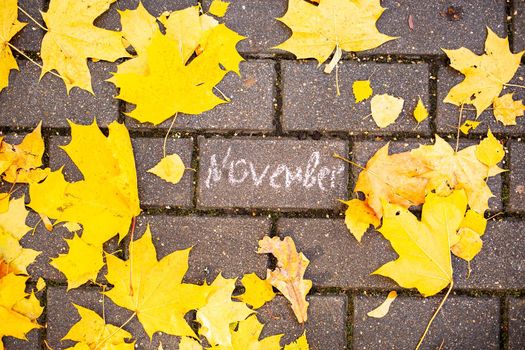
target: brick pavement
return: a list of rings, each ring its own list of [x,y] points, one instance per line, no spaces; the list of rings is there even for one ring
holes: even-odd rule
[[[219,88],[234,100],[200,116],[180,116],[167,143],[167,151],[179,153],[189,169],[179,185],[169,185],[145,171],[161,157],[161,147],[169,122],[156,127],[137,124],[122,114],[129,106],[112,98],[117,93],[113,86],[103,81],[115,65],[101,62],[91,63],[95,96],[74,89],[68,97],[62,83],[48,74],[38,83],[39,70],[19,56],[21,72],[11,73],[11,86],[0,94],[0,130],[10,140],[17,139],[42,119],[47,147],[46,161],[54,170],[64,164],[67,179],[79,180],[82,176],[57,146],[68,143],[69,133],[66,118],[86,124],[96,117],[102,127],[117,118],[130,128],[136,155],[140,199],[144,210],[137,222],[138,236],[149,222],[159,256],[193,245],[187,281],[196,282],[213,279],[219,272],[231,278],[253,271],[262,277],[273,261],[256,253],[257,240],[266,234],[293,237],[298,247],[312,260],[306,276],[314,281],[306,330],[313,349],[401,349],[413,347],[441,296],[423,299],[413,291],[401,290],[391,280],[368,273],[396,255],[377,232],[368,232],[360,244],[349,236],[342,219],[342,207],[335,199],[350,196],[357,171],[330,157],[334,151],[362,163],[389,140],[394,151],[403,151],[429,141],[434,132],[453,140],[458,108],[440,102],[452,84],[462,79],[461,75],[449,68],[441,48],[467,47],[481,54],[487,25],[500,35],[510,34],[514,49],[525,49],[525,2],[496,0],[382,1],[387,9],[378,24],[382,31],[402,38],[358,55],[345,55],[339,70],[342,96],[335,97],[335,77],[322,74],[312,61],[295,61],[291,55],[271,48],[289,36],[289,30],[273,18],[285,13],[286,1],[235,0],[224,21],[248,39],[238,45],[246,60],[241,66],[242,77],[229,74]],[[525,345],[525,189],[525,118],[518,119],[518,126],[503,128],[492,120],[487,111],[480,117],[484,122],[464,144],[477,140],[488,124],[505,143],[508,152],[504,166],[511,171],[488,182],[498,198],[491,202],[491,214],[498,214],[488,225],[482,252],[472,261],[472,275],[467,279],[467,264],[454,258],[455,286],[452,296],[433,326],[423,348],[455,349],[522,349]],[[64,277],[46,263],[66,248],[61,238],[71,236],[64,228],[50,233],[41,227],[21,242],[34,249],[46,249],[30,269],[33,283],[42,276],[50,287],[38,295],[47,309],[41,320],[48,327],[29,333],[27,342],[7,338],[7,349],[44,349],[44,340],[55,350],[67,346],[59,341],[77,317],[71,302],[106,312],[109,321],[119,325],[130,315],[99,294],[99,287],[91,284],[66,293]],[[380,131],[371,120],[362,118],[369,113],[366,101],[355,106],[350,82],[371,77],[373,90],[405,98],[406,106],[397,123]],[[281,296],[259,310],[260,319],[267,322],[264,335],[286,332],[283,344],[303,332]],[[12,42],[36,58],[43,32],[30,24]],[[139,349],[155,349],[160,339],[166,349],[178,349],[176,338],[156,335],[151,344],[136,321],[124,327],[136,333]],[[394,288],[401,294],[386,317],[378,321],[364,316]],[[133,7],[138,1],[122,0],[96,22],[107,28],[119,28],[116,10]],[[147,0],[144,5],[155,14],[197,3],[191,0],[172,3],[159,0]],[[430,119],[418,126],[409,116],[419,95],[430,110]],[[45,0],[20,0],[20,4],[36,17],[48,6]],[[108,242],[107,250],[126,257],[126,243]],[[525,69],[523,64],[514,83],[523,84]],[[524,89],[508,89],[524,99]],[[32,214],[28,223],[34,224],[39,219]],[[409,16],[415,25],[412,31],[407,24]]]

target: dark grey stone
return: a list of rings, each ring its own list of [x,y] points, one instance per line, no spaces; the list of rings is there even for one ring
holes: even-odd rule
[[[192,247],[189,260],[189,269],[185,277],[185,282],[202,284],[205,280],[210,284],[220,272],[227,278],[240,278],[245,274],[254,272],[263,279],[266,275],[267,257],[261,254],[257,254],[258,241],[270,233],[270,220],[260,218],[196,217],[180,217],[161,215],[142,215],[138,218],[136,230],[136,237],[140,237],[145,230],[147,224],[149,224],[159,259],[174,251]]]
[[[332,153],[347,154],[347,143],[343,141],[303,141],[277,138],[265,139],[240,138],[228,139],[218,138],[208,139],[199,137],[200,156],[198,192],[198,206],[205,208],[234,208],[238,207],[249,208],[304,209],[339,208],[338,198],[345,198],[347,193],[347,165],[332,157]]]
[[[512,140],[509,144],[510,157],[509,194],[507,209],[512,212],[525,212],[525,143],[520,143]]]
[[[509,341],[509,350],[516,350],[525,348],[525,298],[521,298],[509,297],[507,300],[508,309],[509,327],[508,331]]]
[[[443,297],[432,297],[428,298],[399,296],[393,303],[388,314],[380,319],[368,317],[367,313],[382,303],[386,297],[386,292],[380,296],[357,295],[354,299],[354,314],[353,349],[406,349],[415,348],[429,320]],[[422,345],[421,349],[449,349],[499,349],[499,328],[500,316],[499,299],[490,297],[470,297],[450,296],[434,321]]]
[[[23,51],[39,52],[40,50],[41,42],[44,35],[44,31],[23,13],[20,10],[18,18],[19,22],[27,23],[25,27],[13,37],[11,42],[14,46]],[[46,26],[41,16],[40,11],[44,10],[45,0],[18,0],[18,6],[27,12],[38,22],[45,27]]]
[[[446,0],[432,1],[404,0],[381,0],[381,5],[387,9],[377,22],[377,27],[382,33],[399,38],[386,43],[379,47],[364,53],[406,55],[445,55],[441,49],[456,49],[462,46],[481,51],[484,46],[487,25],[500,36],[506,36],[506,5],[504,0],[487,1],[483,0],[460,0],[454,1]],[[409,20],[412,16],[413,30],[409,28]]]
[[[57,349],[62,349],[71,346],[75,343],[69,340],[61,341],[73,325],[81,319],[72,303],[88,308],[96,312],[101,316],[104,315],[106,323],[114,325],[118,327],[124,324],[132,315],[131,311],[119,307],[108,298],[103,296],[101,293],[103,289],[95,286],[67,291],[65,287],[49,287],[47,293],[47,326],[46,339],[50,348]],[[136,317],[122,328],[131,333],[136,339],[136,349],[157,350],[160,341],[165,349],[178,349],[179,342],[178,337],[169,335],[162,333],[155,333],[151,341],[145,332],[142,326]]]
[[[115,64],[106,62],[88,62],[91,71],[94,96],[88,92],[74,87],[67,96],[64,81],[48,72],[39,82],[40,68],[27,61],[20,61],[20,72],[12,73],[9,86],[0,95],[0,126],[34,128],[41,119],[44,127],[68,128],[67,118],[78,123],[88,124],[96,117],[100,126],[106,126],[112,121],[117,119],[119,110],[119,102],[114,97],[117,93],[114,85],[105,81],[116,68]]]
[[[464,80],[464,76],[460,73],[449,67],[439,68],[438,81],[437,110],[436,125],[437,131],[441,133],[456,133],[460,111],[459,107],[449,103],[442,102],[452,87]],[[470,134],[486,134],[489,127],[493,133],[503,133],[511,135],[522,134],[525,132],[525,117],[519,117],[516,119],[517,125],[504,126],[501,122],[497,121],[493,115],[492,106],[489,106],[476,120],[483,122],[474,130],[470,130]],[[516,87],[509,87],[503,89],[499,96],[509,93],[513,93],[514,100],[525,100],[525,89]],[[473,105],[465,105],[462,114],[462,120],[461,124],[468,119],[474,120],[476,117],[476,112]],[[524,85],[525,81],[525,67],[520,66],[514,77],[509,83],[513,84]]]
[[[280,237],[291,236],[299,251],[303,252],[310,262],[305,274],[305,278],[312,280],[315,287],[361,288],[397,288],[396,284],[390,279],[380,276],[370,274],[375,270],[388,261],[396,259],[397,256],[388,243],[379,233],[371,230],[365,235],[360,243],[352,236],[346,227],[343,220],[315,219],[280,219],[277,226]]]
[[[513,6],[512,20],[513,42],[513,48],[514,52],[520,51],[525,49],[525,0],[515,0],[512,2]]]
[[[420,96],[428,111],[430,107],[428,98],[429,74],[427,64],[388,64],[345,62],[340,65],[339,76],[340,96],[336,96],[336,77],[335,72],[329,75],[322,72],[314,62],[282,62],[283,94],[283,130],[347,131],[351,134],[390,134],[396,132],[430,135],[430,128],[428,118],[418,126],[413,116],[413,111]],[[370,99],[356,103],[352,90],[352,83],[356,80],[366,80],[370,79],[374,94],[382,94],[387,93],[405,100],[403,110],[396,122],[383,129],[379,128],[371,117],[366,117],[370,112]]]
[[[40,329],[34,329],[27,333],[26,336],[27,340],[24,340],[8,336],[4,336],[1,341],[2,341],[6,349],[11,350],[9,349],[24,350],[42,350],[41,340],[43,337],[43,331]]]
[[[301,335],[306,329],[306,334],[309,345],[311,349],[322,350],[342,350],[346,349],[347,342],[346,338],[347,304],[347,297],[344,295],[313,295],[306,298],[309,302],[308,315],[308,321],[303,325],[298,323],[289,303],[284,297],[278,296],[258,310],[258,318],[265,326],[261,336],[264,337],[277,334],[285,334],[281,339],[281,345],[289,344]]]
[[[177,130],[211,130],[216,132],[225,131],[263,131],[267,132],[274,130],[273,121],[275,100],[274,95],[276,75],[273,63],[268,60],[257,60],[253,61],[241,62],[240,66],[241,76],[231,72],[216,87],[230,98],[231,102],[219,105],[207,112],[197,115],[191,115],[179,114],[173,128]],[[168,129],[172,122],[171,118],[161,124],[154,126],[150,123],[140,123],[131,118],[126,118],[126,123],[131,130],[155,129]],[[131,110],[133,105],[128,105],[126,109]],[[219,96],[219,92],[214,92]]]

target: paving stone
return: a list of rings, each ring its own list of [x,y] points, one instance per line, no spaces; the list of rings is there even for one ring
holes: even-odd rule
[[[419,95],[428,109],[430,107],[428,99],[429,73],[427,64],[388,64],[345,62],[339,66],[339,83],[341,96],[336,96],[336,74],[324,74],[314,62],[300,62],[292,61],[282,63],[283,118],[282,122],[284,130],[346,131],[352,134],[387,134],[395,132],[404,132],[416,134],[430,134],[429,119],[425,121],[418,126],[412,114],[418,100]],[[403,111],[397,121],[384,129],[380,129],[375,123],[371,117],[366,118],[370,113],[370,99],[361,102],[356,104],[352,89],[352,83],[356,80],[366,80],[370,79],[374,94],[382,94],[386,93],[403,98],[405,102]]]
[[[455,287],[462,289],[479,290],[477,289],[492,290],[502,290],[525,289],[525,220],[505,219],[500,221],[489,221],[487,227],[485,235],[482,237],[483,243],[483,247],[481,251],[470,263],[472,271],[469,278],[467,278],[467,263],[456,258],[453,262]]]
[[[268,219],[262,218],[196,217],[197,216],[182,217],[159,215],[140,215],[137,221],[136,237],[140,237],[143,233],[147,224],[149,224],[159,259],[174,251],[193,247],[190,254],[189,269],[185,277],[186,282],[202,284],[205,280],[211,283],[220,272],[225,278],[241,278],[244,274],[254,272],[263,279],[266,275],[267,259],[265,255],[257,254],[258,241],[270,232],[270,223]]]
[[[328,209],[341,207],[336,198],[347,198],[347,165],[332,157],[332,153],[347,154],[347,143],[343,141],[330,141],[296,140],[275,138],[267,139],[236,138],[230,139],[216,138],[208,139],[199,137],[200,156],[198,192],[198,206],[206,208],[234,208],[238,207],[251,208],[295,209],[302,208],[319,209],[324,208]]]
[[[106,62],[89,63],[95,96],[86,91],[75,88],[67,95],[65,85],[61,79],[48,73],[39,82],[40,68],[27,61],[19,61],[20,72],[11,73],[10,86],[0,93],[0,126],[34,128],[41,119],[44,127],[66,128],[69,126],[66,119],[88,124],[96,117],[100,126],[105,126],[118,117],[119,103],[114,97],[117,93],[113,84],[103,81],[110,77],[110,72],[116,70],[115,64]]]
[[[365,166],[368,161],[380,148],[384,146],[387,142],[383,141],[384,142],[361,141],[354,144],[351,152],[353,161]],[[487,182],[494,195],[489,201],[489,207],[491,211],[495,212],[503,210],[502,193],[502,180],[501,175],[497,175],[497,176],[489,178]],[[390,154],[408,151],[417,148],[419,144],[433,144],[433,142],[411,139],[406,141],[390,141],[389,152]],[[474,141],[461,140],[459,150],[474,144]],[[358,178],[360,171],[354,168],[352,171],[352,181],[354,185]],[[452,143],[456,141],[448,141]]]
[[[279,0],[260,1],[256,0],[238,0],[231,1],[227,13],[220,21],[225,23],[231,29],[246,37],[238,46],[238,50],[242,53],[259,54],[272,54],[282,52],[271,48],[285,41],[291,35],[291,31],[283,24],[275,19],[283,16],[287,8],[287,1]],[[207,10],[212,0],[203,0],[203,8]]]
[[[42,350],[41,341],[43,337],[43,330],[34,329],[27,333],[26,336],[27,340],[24,340],[12,337],[4,336],[2,339],[5,349],[28,350]]]
[[[455,134],[457,131],[458,119],[460,111],[459,107],[449,103],[442,102],[452,87],[464,80],[464,76],[458,72],[449,67],[439,68],[438,81],[437,110],[436,125],[437,131],[441,133],[451,133]],[[525,133],[525,117],[517,117],[517,125],[505,126],[496,120],[490,107],[481,114],[477,120],[482,122],[476,129],[469,132],[472,134],[486,134],[489,126],[493,133],[503,133],[511,135],[521,134]],[[509,93],[513,93],[514,100],[525,100],[525,89],[514,87],[504,88],[500,96]],[[520,67],[514,77],[509,83],[521,85],[525,85],[525,65]],[[466,105],[463,110],[462,117],[462,124],[466,119],[476,119],[476,112],[473,105]]]
[[[273,122],[275,98],[276,73],[272,62],[268,60],[241,61],[240,67],[241,77],[234,73],[229,72],[217,87],[230,98],[232,102],[219,105],[210,111],[197,115],[191,115],[179,114],[173,128],[177,130],[211,130],[216,132],[225,131],[241,131],[245,132],[254,131],[270,131],[274,129]],[[131,130],[156,129],[168,129],[172,122],[171,118],[161,124],[154,126],[150,123],[140,123],[131,118],[126,118],[126,123]],[[133,105],[127,104],[126,109],[133,110]]]
[[[511,297],[507,299],[509,323],[509,327],[508,331],[509,337],[509,349],[512,350],[516,349],[521,349],[525,348],[525,298],[517,298]]]
[[[315,219],[279,219],[277,228],[280,237],[291,236],[296,244],[298,251],[303,252],[310,262],[304,278],[311,279],[315,287],[324,287],[357,288],[361,289],[370,288],[395,288],[398,286],[391,280],[381,276],[370,274],[375,270],[388,261],[396,259],[397,256],[388,243],[377,231],[369,232],[365,235],[360,243],[351,235],[345,225],[343,220]]]
[[[512,140],[509,144],[510,155],[509,196],[507,209],[512,212],[525,212],[525,143],[520,143]]]
[[[132,140],[135,157],[135,161],[138,180],[138,187],[141,206],[173,207],[174,206],[191,207],[193,195],[193,181],[194,171],[190,170],[186,170],[180,182],[176,184],[169,183],[147,171],[158,163],[162,157],[163,138],[136,138]],[[193,143],[192,138],[182,139],[175,139],[169,138],[166,144],[166,153],[171,154],[175,153],[179,155],[187,168],[191,168],[191,163]]]
[[[16,47],[24,51],[28,51],[39,52],[40,50],[41,42],[44,35],[44,31],[23,13],[20,10],[18,18],[19,22],[27,23],[25,27],[13,37],[11,43]],[[18,6],[28,13],[41,24],[45,26],[45,24],[39,12],[44,10],[46,1],[42,0],[18,0]]]
[[[261,323],[265,324],[261,337],[265,337],[277,334],[285,334],[281,339],[281,346],[292,342],[306,330],[307,338],[311,349],[322,350],[342,350],[346,349],[347,341],[346,337],[347,305],[348,301],[346,295],[312,295],[307,298],[310,304],[308,310],[308,320],[304,326],[298,323],[289,303],[284,297],[278,296],[258,310],[258,317]]]
[[[426,1],[410,0],[406,1],[396,0],[381,1],[381,5],[387,9],[377,22],[378,29],[386,34],[400,38],[384,44],[378,48],[366,52],[366,54],[393,54],[400,55],[404,54],[423,55],[443,55],[441,48],[454,49],[465,46],[473,50],[483,51],[487,26],[501,36],[506,36],[506,5],[504,0],[487,1],[483,0],[454,0]],[[413,24],[413,31],[408,25],[411,16]]]
[[[354,314],[353,349],[407,349],[415,347],[429,320],[443,297],[432,297],[428,298],[399,296],[392,305],[388,314],[380,319],[368,317],[366,314],[382,303],[386,296],[386,291],[384,295],[378,296],[359,295],[354,298]],[[472,297],[450,296],[434,321],[420,349],[437,349],[441,347],[445,349],[499,349],[500,311],[498,298],[486,297]]]
[[[48,287],[47,298],[47,326],[46,339],[50,348],[57,349],[62,349],[71,346],[75,343],[69,340],[61,341],[73,325],[81,319],[72,303],[91,309],[96,312],[101,316],[104,314],[106,323],[112,324],[118,327],[124,324],[132,315],[131,311],[119,307],[101,294],[102,288],[94,287],[74,289],[66,292],[66,287]],[[161,341],[164,349],[178,349],[178,337],[165,334],[155,333],[151,341],[140,324],[136,317],[122,328],[131,333],[135,338],[137,342],[135,348],[138,349],[157,350]]]
[[[513,48],[515,52],[520,51],[525,49],[525,0],[513,0],[513,11],[514,9],[512,20],[513,42]]]

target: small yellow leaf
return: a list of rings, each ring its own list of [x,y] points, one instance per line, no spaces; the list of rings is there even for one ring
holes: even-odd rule
[[[479,236],[482,236],[485,232],[487,224],[487,219],[482,215],[473,210],[469,209],[466,213],[464,218],[459,227],[462,228],[469,228],[477,232]]]
[[[482,247],[483,243],[481,239],[479,234],[473,230],[469,228],[464,227],[459,229],[458,234],[459,239],[456,244],[451,247],[451,251],[457,256],[467,261],[471,261],[480,251]]]
[[[239,322],[236,330],[231,332],[232,336],[232,348],[224,348],[220,347],[216,350],[248,350],[280,350],[281,348],[279,343],[283,335],[282,334],[274,335],[260,339],[264,325],[259,322],[256,315],[251,315],[245,320]]]
[[[228,7],[230,3],[222,0],[213,0],[211,4],[209,9],[209,13],[217,17],[223,17],[226,13],[228,9]]]
[[[360,242],[363,236],[371,224],[375,227],[379,227],[380,221],[373,209],[368,206],[365,202],[358,199],[353,199],[349,201],[340,201],[348,206],[345,212],[345,223],[347,227],[356,239]]]
[[[493,102],[493,112],[496,119],[501,122],[505,125],[516,125],[516,118],[524,115],[525,111],[525,106],[522,101],[518,100],[514,102],[512,93],[508,93],[500,97],[495,98]]]
[[[182,160],[178,154],[172,154],[166,156],[159,161],[154,167],[148,170],[148,172],[152,173],[169,183],[176,184],[180,181],[184,173],[185,166]]]
[[[42,291],[46,286],[45,280],[41,277],[39,277],[36,284],[36,290],[38,291]]]
[[[502,144],[497,140],[489,129],[486,137],[477,145],[475,154],[479,161],[486,165],[490,167],[494,166],[502,160],[505,154],[504,149]]]
[[[301,336],[291,343],[286,345],[285,345],[283,350],[309,350],[310,348],[307,339],[306,334],[306,330]]]
[[[266,303],[272,300],[275,296],[271,283],[266,279],[262,279],[258,277],[255,273],[251,273],[243,276],[241,281],[245,289],[244,293],[236,297],[236,298],[245,303],[251,306],[255,309],[258,309]]]
[[[414,110],[413,115],[417,122],[420,123],[426,119],[429,116],[428,111],[422,101],[421,97],[419,97],[417,104]]]
[[[472,120],[467,120],[460,126],[460,130],[463,134],[467,135],[470,131],[476,129],[481,122]]]
[[[367,316],[375,318],[381,318],[385,316],[389,311],[391,305],[396,298],[397,296],[397,292],[395,291],[391,291],[383,303],[373,310],[367,313]]]
[[[371,113],[372,117],[376,123],[380,128],[384,128],[393,123],[399,116],[402,111],[404,102],[403,98],[399,98],[386,94],[382,94],[380,95],[375,95],[371,100]]]
[[[352,88],[355,99],[355,103],[358,103],[369,98],[372,95],[373,91],[369,80],[358,80],[353,82]]]

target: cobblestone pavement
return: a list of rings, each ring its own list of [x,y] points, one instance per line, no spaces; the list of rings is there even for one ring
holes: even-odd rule
[[[336,98],[334,75],[324,75],[313,61],[297,61],[290,54],[270,48],[288,38],[289,30],[274,19],[285,14],[286,0],[233,0],[224,22],[248,38],[237,46],[246,59],[241,65],[242,78],[230,74],[219,86],[233,100],[198,117],[179,116],[167,145],[169,152],[178,152],[186,164],[197,171],[187,171],[179,185],[169,185],[145,171],[162,157],[162,142],[170,122],[155,127],[135,123],[122,113],[130,107],[115,99],[116,87],[104,81],[115,68],[115,63],[91,63],[95,96],[75,88],[68,97],[63,83],[48,73],[39,83],[39,69],[19,56],[21,73],[12,73],[10,87],[0,94],[0,129],[9,141],[19,139],[42,119],[47,148],[46,163],[54,169],[64,164],[69,181],[81,176],[59,146],[70,139],[66,118],[86,124],[95,117],[103,127],[115,118],[126,123],[133,137],[143,214],[139,216],[137,232],[142,233],[146,223],[151,224],[158,255],[163,256],[174,250],[193,246],[187,280],[199,283],[212,280],[220,271],[227,277],[239,277],[251,271],[262,277],[273,261],[256,253],[257,241],[266,234],[293,237],[298,247],[312,261],[305,277],[314,280],[306,329],[313,349],[412,349],[443,294],[425,299],[413,291],[402,290],[390,280],[368,274],[396,255],[377,232],[369,232],[360,244],[345,230],[339,198],[350,197],[357,171],[330,156],[335,151],[362,164],[388,140],[397,152],[430,141],[435,133],[454,139],[458,109],[441,101],[451,86],[461,80],[461,75],[450,68],[441,48],[467,47],[481,54],[488,25],[500,36],[509,34],[513,51],[525,49],[525,0],[386,0],[381,3],[388,9],[377,23],[380,30],[399,39],[358,55],[345,55],[339,72],[342,95]],[[497,196],[491,203],[491,214],[499,214],[489,223],[482,252],[472,261],[472,275],[467,279],[467,265],[454,259],[455,283],[453,294],[436,320],[422,348],[464,349],[525,349],[525,117],[515,126],[501,127],[487,111],[480,116],[483,123],[469,138],[476,141],[490,127],[508,150],[504,165],[511,170],[488,183]],[[77,318],[71,301],[101,312],[103,307],[110,323],[121,324],[131,315],[101,296],[99,285],[84,286],[66,293],[65,277],[48,265],[47,259],[67,249],[61,238],[71,234],[60,228],[50,234],[40,224],[35,234],[24,237],[25,246],[44,251],[30,270],[33,282],[42,276],[49,285],[41,300],[47,306],[41,321],[48,326],[29,334],[29,342],[7,338],[7,349],[45,349],[44,339],[52,349],[62,349],[68,344],[60,340]],[[369,113],[367,104],[355,105],[350,83],[370,77],[376,93],[392,93],[405,99],[405,108],[397,123],[381,130],[363,116]],[[260,319],[267,323],[264,335],[285,332],[284,343],[303,332],[281,296],[259,310]],[[151,343],[135,320],[124,327],[137,335],[139,348],[156,349],[160,339],[166,349],[178,349],[176,338],[157,334]],[[30,23],[13,42],[36,58],[43,32]],[[385,318],[378,320],[365,316],[394,288],[401,295]],[[155,14],[198,3],[191,0],[142,0],[146,7]],[[410,114],[419,96],[430,109],[431,118],[418,126]],[[47,0],[18,0],[36,19],[47,6]],[[119,28],[115,5],[95,23],[106,28]],[[125,243],[109,242],[106,249],[127,256]],[[522,64],[514,82],[524,85],[525,68]],[[134,7],[139,0],[119,0],[120,8]],[[525,89],[510,88],[517,98],[525,99]],[[413,17],[414,29],[409,29],[408,16]],[[103,271],[98,282],[104,282]],[[37,215],[31,215],[33,225]]]

